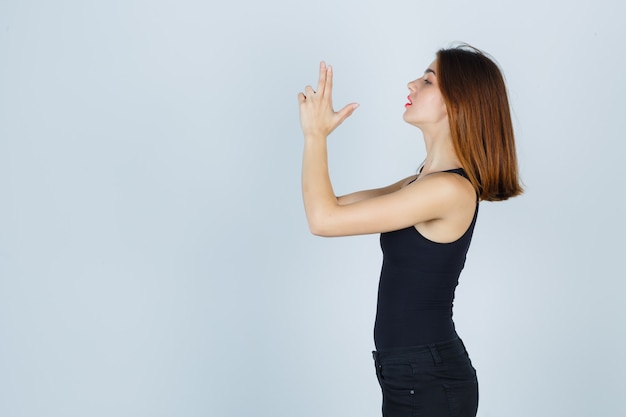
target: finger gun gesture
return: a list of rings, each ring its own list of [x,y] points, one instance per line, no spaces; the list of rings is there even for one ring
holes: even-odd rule
[[[302,130],[305,137],[326,137],[348,117],[349,117],[358,106],[355,102],[347,105],[337,112],[334,111],[332,103],[333,73],[331,66],[322,61],[320,64],[319,77],[316,91],[309,85],[306,86],[304,92],[300,92],[298,96],[300,120]]]

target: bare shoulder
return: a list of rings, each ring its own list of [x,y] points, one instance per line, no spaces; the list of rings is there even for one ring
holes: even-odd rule
[[[476,192],[470,182],[462,176],[451,172],[432,173],[416,182],[428,189],[429,195],[438,200],[439,215],[427,221],[415,224],[415,228],[425,237],[435,242],[446,243],[454,241],[464,234],[474,218],[477,200]]]
[[[406,187],[414,189],[416,193],[423,194],[428,193],[429,198],[434,198],[457,203],[462,203],[464,200],[474,205],[476,198],[476,194],[474,189],[470,182],[464,177],[458,174],[451,172],[436,172],[425,176],[416,180],[411,180],[407,181]]]

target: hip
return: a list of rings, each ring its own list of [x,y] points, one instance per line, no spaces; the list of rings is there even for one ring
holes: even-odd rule
[[[414,416],[418,415],[468,417],[475,416],[478,404],[478,383],[476,373],[463,343],[459,337],[445,342],[427,345],[380,350],[373,353],[377,377],[383,393],[383,415],[392,417],[401,415]]]

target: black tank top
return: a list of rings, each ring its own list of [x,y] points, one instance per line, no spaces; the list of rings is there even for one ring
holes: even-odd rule
[[[380,234],[380,241],[383,254],[383,263],[379,282],[377,312],[374,330],[374,338],[376,350],[430,344],[452,339],[457,336],[452,318],[452,308],[455,290],[460,273],[464,266],[478,212],[478,202],[473,219],[466,232],[456,241],[449,243],[436,243],[425,238],[412,226],[399,230]],[[463,169],[444,170],[467,177]]]

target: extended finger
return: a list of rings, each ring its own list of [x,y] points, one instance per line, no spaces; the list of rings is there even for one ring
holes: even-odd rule
[[[319,77],[317,91],[323,98],[326,83],[327,71],[326,62],[322,61],[321,60],[320,65]]]
[[[326,70],[326,82],[324,92],[324,98],[332,99],[333,78],[332,67],[329,65]]]
[[[348,117],[359,107],[359,103],[352,103],[345,106],[335,114],[339,117],[340,123],[342,122]]]

